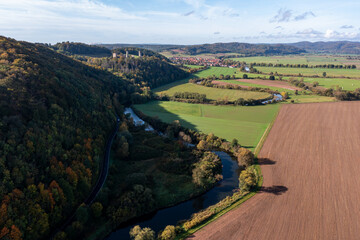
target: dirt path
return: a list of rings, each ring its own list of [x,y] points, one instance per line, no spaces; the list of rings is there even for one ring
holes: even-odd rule
[[[226,214],[216,221],[210,224],[189,238],[194,239],[248,239],[255,240],[270,239],[359,239],[360,233],[360,174],[360,102],[341,102],[337,103],[302,104],[298,105],[284,105],[260,153],[264,182],[262,191],[236,209]]]
[[[234,81],[239,81],[239,84],[235,84],[218,81],[213,81],[214,84],[223,85],[228,85],[228,84],[240,86],[245,88],[249,88],[249,86],[247,86],[241,85],[241,82],[268,86],[271,87],[276,87],[285,89],[302,91],[303,89],[290,85],[289,83],[284,81],[270,80],[249,79],[240,79]]]

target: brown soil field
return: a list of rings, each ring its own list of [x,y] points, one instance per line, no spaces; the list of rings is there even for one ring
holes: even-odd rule
[[[291,85],[287,82],[283,81],[271,80],[267,80],[249,79],[238,79],[240,80],[236,80],[236,81],[249,83],[261,85],[266,85],[266,86],[282,88],[291,90],[295,90],[302,91],[302,89]],[[225,85],[227,85],[231,83],[226,83],[219,81],[213,81],[214,84]],[[246,88],[250,87],[248,86],[244,86],[240,83],[239,85],[237,84],[230,84],[239,86]]]
[[[281,109],[276,121],[259,155],[264,181],[261,191],[237,208],[231,211],[194,234],[190,239],[241,239],[262,240],[275,239],[279,240],[310,239],[344,239],[351,240],[360,238],[360,123],[360,102],[340,102],[336,103],[325,103],[290,105],[284,105]]]

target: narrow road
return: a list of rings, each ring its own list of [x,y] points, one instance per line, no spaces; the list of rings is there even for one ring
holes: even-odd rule
[[[119,128],[120,118],[116,115],[117,119],[116,120],[116,126],[115,126],[113,131],[107,140],[105,150],[103,161],[100,168],[100,176],[99,176],[96,184],[93,188],[93,189],[87,198],[83,203],[87,204],[85,205],[90,205],[95,199],[98,193],[99,193],[105,182],[108,174],[109,168],[110,159],[110,155],[112,143],[114,139]],[[50,239],[53,239],[58,232],[64,230],[66,226],[68,226],[73,220],[76,214],[76,209],[71,216],[67,218],[67,220],[58,228],[51,235]]]
[[[104,156],[104,160],[102,164],[102,166],[100,170],[100,175],[96,184],[92,191],[88,197],[84,202],[87,206],[93,202],[97,195],[99,193],[105,182],[108,174],[109,169],[110,155],[112,143],[114,139],[119,128],[119,125],[120,119],[117,115],[117,119],[116,126],[114,130],[107,140],[105,152]]]

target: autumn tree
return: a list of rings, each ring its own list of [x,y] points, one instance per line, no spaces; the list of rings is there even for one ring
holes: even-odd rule
[[[209,148],[207,141],[202,140],[200,141],[199,142],[197,146],[197,149],[202,150],[208,150]]]
[[[175,226],[169,225],[162,231],[162,233],[160,235],[160,240],[171,240],[175,239],[176,235]]]
[[[218,181],[218,180],[222,179],[221,170],[222,170],[222,166],[220,158],[214,153],[210,152],[206,152],[203,157],[199,162],[195,164],[195,168],[193,170],[193,182],[199,186],[204,187],[211,185]]]
[[[251,166],[241,172],[239,178],[239,187],[241,190],[248,191],[250,190],[257,185],[258,179],[259,178],[256,170],[254,166]]]
[[[20,230],[14,225],[12,225],[11,228],[10,235],[10,239],[15,240],[22,240],[22,234]]]
[[[283,100],[290,98],[289,97],[287,92],[281,92],[281,97],[282,95]]]
[[[239,166],[249,166],[253,164],[254,162],[254,154],[249,150],[245,148],[239,148],[236,153],[237,158]]]
[[[131,229],[130,230],[129,234],[130,234],[131,239],[136,240],[155,240],[155,232],[150,228],[144,227],[146,228],[141,228],[138,224]]]

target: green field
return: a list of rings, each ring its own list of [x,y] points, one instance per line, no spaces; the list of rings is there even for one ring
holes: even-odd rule
[[[310,95],[299,94],[301,95],[290,94],[289,97],[290,97],[286,102],[286,103],[290,103],[293,99],[295,103],[309,103],[326,102],[332,102],[336,101],[334,97],[330,97],[314,95]]]
[[[135,105],[135,108],[150,116],[156,116],[163,121],[170,123],[175,120],[179,120],[182,126],[206,133],[213,133],[218,136],[226,139],[230,141],[235,138],[238,139],[240,144],[254,150],[261,138],[264,132],[276,115],[280,107],[280,104],[273,104],[261,106],[248,107],[220,106],[196,104],[191,104],[176,102],[164,102],[156,101],[145,104]]]
[[[172,96],[176,92],[196,92],[202,94],[206,94],[207,98],[211,100],[217,100],[224,99],[226,96],[230,102],[240,98],[249,99],[264,99],[272,96],[271,94],[258,92],[247,91],[226,89],[219,89],[206,87],[194,84],[188,83],[188,78],[183,80],[179,81],[165,85],[161,87],[154,89],[155,94],[166,94]],[[214,75],[218,77],[222,74],[225,75],[236,75],[238,78],[244,74],[237,69],[228,68],[224,67],[212,67],[194,74],[193,77],[205,78]]]
[[[338,78],[305,78],[307,77],[303,78],[304,82],[311,83],[315,82],[315,81],[319,82],[319,86],[327,88],[334,88],[334,89],[338,86],[342,88],[344,89],[342,90],[354,90],[358,88],[360,88],[360,80],[356,79]],[[292,77],[284,77],[282,78],[287,80],[291,78]],[[295,79],[303,79],[298,77],[298,78]]]
[[[192,69],[197,69],[202,67],[204,66],[196,65],[183,65]]]
[[[223,82],[253,87],[268,88],[281,92],[287,92],[290,98],[286,101],[290,103],[292,99],[293,100],[297,103],[301,103],[322,102],[331,102],[335,101],[335,99],[331,97],[313,95],[312,96],[310,91],[299,91],[299,95],[295,95],[294,91],[292,90],[280,88],[265,86],[267,85],[262,85],[242,82],[233,80],[220,80]]]
[[[218,80],[225,83],[241,85],[246,86],[260,88],[268,88],[275,91],[284,92],[294,92],[293,90],[287,89],[276,87],[269,86],[265,85],[256,84],[245,82],[243,82],[235,80]]]
[[[356,69],[338,69],[316,68],[296,68],[276,67],[257,67],[255,68],[262,72],[268,74],[272,72],[274,73],[276,72],[280,74],[294,74],[298,75],[300,73],[304,76],[311,76],[309,77],[316,75],[320,77],[322,77],[323,72],[327,72],[327,76],[342,78],[346,77],[355,78],[360,78],[360,70]]]
[[[347,65],[360,65],[360,60],[349,60],[344,56],[337,56],[315,55],[288,55],[286,56],[268,56],[250,57],[232,58],[232,60],[237,61],[249,63],[256,63],[289,64],[305,64],[312,65],[327,64],[342,65],[340,64]]]
[[[189,80],[182,80],[177,82],[173,83],[154,89],[154,92],[159,95],[164,94],[171,96],[177,92],[190,92],[195,93],[206,94],[206,98],[212,100],[220,100],[226,98],[230,101],[234,101],[240,98],[249,99],[263,99],[270,98],[272,95],[268,93],[248,91],[244,90],[224,89],[207,87],[195,84],[190,83],[186,82]]]
[[[236,68],[218,67],[210,67],[210,68],[199,72],[194,74],[196,76],[202,78],[207,78],[205,77],[216,75],[214,76],[219,77],[222,73],[224,76],[228,75],[232,76],[234,75],[238,78],[242,77],[244,73],[240,71],[241,70]]]
[[[333,69],[311,68],[285,68],[263,67],[255,67],[264,73],[265,74],[248,73],[246,73],[249,77],[253,78],[257,78],[270,77],[267,75],[271,72],[275,73],[276,72],[284,74],[297,74],[301,73],[305,76],[309,76],[316,75],[320,76],[319,78],[309,77],[303,77],[304,82],[312,83],[316,81],[319,82],[320,86],[327,88],[333,88],[337,86],[341,87],[345,90],[354,90],[360,87],[360,79],[356,79],[342,78],[342,76],[346,77],[355,78],[360,78],[360,70],[354,69]],[[205,77],[216,75],[218,78],[221,74],[226,75],[235,75],[236,78],[241,79],[245,73],[244,72],[240,72],[239,69],[234,69],[223,67],[212,67],[208,69],[194,74],[194,76],[207,78]],[[257,87],[267,87],[262,85],[250,84],[241,83],[241,85]],[[326,72],[328,76],[335,76],[338,78],[322,78],[322,72]],[[273,59],[270,57],[252,57],[255,59]],[[294,60],[294,61],[298,58],[292,56],[288,57]],[[290,77],[283,77],[284,81],[290,79]],[[308,58],[321,58],[319,57],[313,56]],[[275,88],[268,87],[268,88],[275,90],[277,89]],[[287,57],[282,57],[283,61]],[[295,77],[299,80],[301,77]],[[301,61],[301,55],[299,58]],[[300,61],[295,63],[301,63]]]

